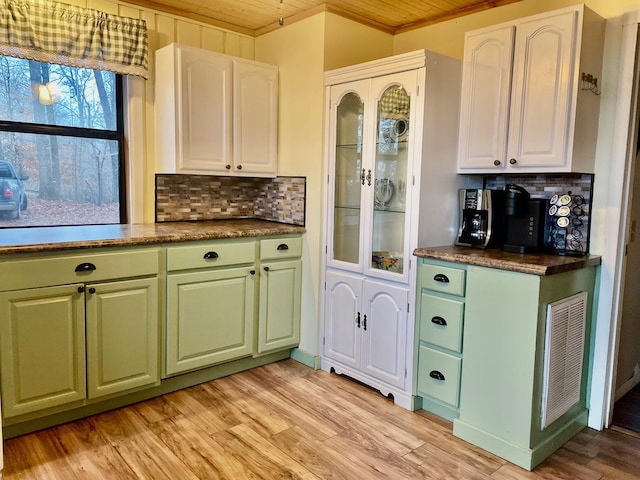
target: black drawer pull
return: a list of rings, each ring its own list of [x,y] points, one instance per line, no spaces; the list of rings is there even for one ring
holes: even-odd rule
[[[76,272],[84,272],[96,270],[96,266],[92,263],[86,262],[87,263],[82,263],[76,266],[75,271]]]
[[[442,317],[438,316],[434,316],[431,320],[432,323],[442,326],[446,326],[447,324],[446,320]]]
[[[266,267],[263,267],[263,269],[265,272],[269,272],[270,268],[268,266],[264,266]]]
[[[284,244],[280,244],[277,246],[277,250],[282,251],[287,250],[289,249],[288,245],[283,243]]]
[[[250,275],[253,275],[251,276],[255,275],[256,271],[252,269],[252,270],[249,271]]]
[[[214,251],[209,251],[211,252],[206,252],[203,257],[206,260],[216,259],[220,256]]]
[[[432,370],[429,374],[430,377],[440,381],[444,381],[445,379],[444,375],[440,372],[436,370]]]
[[[434,281],[435,281],[443,283],[449,283],[449,279],[446,275],[442,274],[437,274],[433,277]]]

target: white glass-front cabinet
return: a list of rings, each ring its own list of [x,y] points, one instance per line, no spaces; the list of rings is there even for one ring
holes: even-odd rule
[[[420,204],[425,201],[420,192],[421,179],[431,177],[421,170],[425,165],[432,170],[434,187],[430,193],[433,202],[438,194],[444,207],[436,214],[456,216],[455,136],[432,130],[429,136],[440,135],[430,148],[424,145],[425,108],[430,109],[426,117],[435,122],[438,109],[454,109],[444,113],[441,128],[457,127],[457,114],[460,76],[459,62],[423,50],[326,73],[328,111],[327,172],[325,235],[326,244],[322,363],[324,369],[348,375],[376,388],[406,408],[413,408],[411,372],[413,367],[412,346],[415,263],[411,253],[417,246],[420,224],[432,217],[435,228],[439,229],[441,220],[433,216],[435,210],[420,211]],[[424,245],[438,242],[453,243],[452,227],[424,236]],[[442,92],[443,98],[435,100],[437,89],[448,80],[451,86]]]
[[[465,41],[458,167],[459,173],[501,173],[593,172],[599,107],[599,99],[594,90],[587,90],[581,78],[587,75],[601,79],[604,20],[583,5],[577,5],[466,33]]]

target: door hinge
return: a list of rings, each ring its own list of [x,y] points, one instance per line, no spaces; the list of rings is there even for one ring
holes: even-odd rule
[[[407,313],[409,313],[410,305],[411,304],[407,303]]]
[[[413,175],[412,178],[412,185],[415,186],[415,175]]]
[[[323,341],[322,344],[323,342],[323,347],[326,343],[326,337],[323,337]]]
[[[407,378],[407,370],[405,367],[404,372],[404,378]]]

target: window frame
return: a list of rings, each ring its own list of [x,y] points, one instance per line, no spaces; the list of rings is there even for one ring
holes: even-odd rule
[[[123,75],[114,73],[115,77],[115,88],[116,130],[106,130],[78,127],[0,120],[0,132],[9,132],[45,135],[68,136],[73,137],[118,141],[118,147],[119,220],[118,224],[128,224],[127,185],[125,149],[125,116],[124,83]],[[34,225],[34,227],[56,227],[56,225]],[[30,228],[28,227],[3,227],[7,228]],[[94,225],[107,225],[105,224],[90,224]]]

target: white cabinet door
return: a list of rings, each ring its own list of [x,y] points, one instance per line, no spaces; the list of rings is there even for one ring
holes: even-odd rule
[[[403,388],[405,380],[405,364],[407,317],[407,310],[409,297],[408,288],[393,286],[388,284],[367,279],[364,283],[362,331],[362,354],[361,369],[370,375],[389,384]]]
[[[577,73],[574,56],[576,51],[575,45],[577,12],[571,11],[544,18],[537,18],[518,24],[514,54],[513,81],[508,149],[509,164],[515,168],[539,167],[543,169],[547,166],[559,167],[568,166],[570,161],[566,154],[566,146],[569,141],[568,134],[568,125],[571,118],[571,109],[575,107],[573,95],[574,89],[574,77]]]
[[[234,106],[233,127],[234,142],[233,153],[233,168],[236,173],[272,175],[277,176],[277,123],[278,101],[278,71],[276,67],[238,60],[233,61],[233,102]]]
[[[360,362],[362,320],[361,303],[363,279],[346,273],[336,272],[326,272],[325,310],[324,355],[344,365],[359,370]]]
[[[224,173],[231,160],[232,142],[231,129],[232,109],[232,64],[230,60],[213,55],[201,50],[181,49],[179,55],[180,82],[179,86],[178,125],[177,133],[180,139],[178,147],[177,165],[178,173],[218,172]]]
[[[506,165],[507,134],[513,46],[515,28],[511,25],[494,30],[468,33],[465,39],[464,63],[461,99],[461,110],[459,136],[458,163],[459,170],[483,168],[492,169],[499,173]]]

